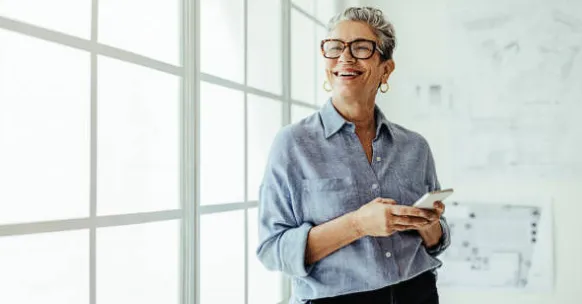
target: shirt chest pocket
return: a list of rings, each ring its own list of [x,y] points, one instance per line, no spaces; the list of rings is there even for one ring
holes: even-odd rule
[[[359,202],[356,182],[350,177],[345,178],[331,178],[303,180],[302,203],[303,211],[305,220],[310,221],[317,225],[328,221],[355,210],[361,206],[361,202]]]
[[[427,193],[429,189],[427,185],[421,182],[407,180],[403,180],[399,186],[401,194],[401,199],[399,203],[404,205],[408,205],[408,206],[412,205],[420,198],[426,193]]]

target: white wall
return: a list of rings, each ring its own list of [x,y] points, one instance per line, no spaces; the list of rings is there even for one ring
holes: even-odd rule
[[[423,134],[429,141],[433,150],[442,187],[455,187],[457,199],[482,201],[549,200],[554,201],[555,285],[552,292],[525,293],[480,291],[464,292],[441,288],[441,302],[449,304],[482,303],[582,303],[582,228],[581,224],[582,203],[577,192],[582,186],[582,163],[577,155],[582,155],[582,128],[576,119],[582,108],[582,3],[570,1],[515,0],[511,1],[443,0],[363,0],[362,4],[380,7],[395,25],[399,45],[395,53],[396,70],[390,80],[392,91],[379,95],[378,102],[391,120]],[[442,86],[441,94],[432,98],[427,93],[430,85]]]
[[[349,7],[360,6],[362,1],[360,0],[341,0],[337,1],[339,2],[341,7],[345,8]]]

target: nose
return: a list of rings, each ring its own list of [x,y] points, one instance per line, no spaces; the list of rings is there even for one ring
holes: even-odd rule
[[[348,47],[346,47],[338,59],[338,61],[343,62],[354,62],[355,60],[355,58],[351,55],[350,48]]]

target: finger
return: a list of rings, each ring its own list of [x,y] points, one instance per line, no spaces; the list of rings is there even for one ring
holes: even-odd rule
[[[445,206],[441,201],[437,201],[433,204],[435,209],[435,210],[439,217],[444,212]]]
[[[436,210],[426,210],[426,211],[429,215],[429,221],[434,221],[439,219],[440,217],[439,211],[435,209]]]
[[[426,218],[424,219],[430,220],[434,219],[435,215],[432,211],[414,207],[406,206],[399,206],[401,205],[394,207],[392,210],[392,214],[399,216],[412,216]]]
[[[440,216],[436,210],[423,209],[417,208],[424,213],[423,217],[431,221],[437,220]]]
[[[400,231],[413,230],[417,228],[415,226],[403,225],[396,224],[392,226],[392,229],[396,231]]]
[[[446,207],[445,204],[439,201],[440,208],[441,212],[441,214],[445,212]]]
[[[421,217],[397,216],[394,216],[392,219],[393,224],[410,226],[419,227],[421,227],[431,222],[426,219]]]

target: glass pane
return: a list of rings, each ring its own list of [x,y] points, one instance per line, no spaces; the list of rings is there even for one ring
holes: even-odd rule
[[[258,200],[259,187],[262,180],[270,148],[275,136],[282,125],[282,102],[266,98],[253,95],[249,95],[248,98],[248,185],[248,199],[252,201]]]
[[[316,58],[317,65],[316,74],[316,87],[317,93],[316,104],[321,106],[328,100],[331,95],[323,89],[323,84],[326,79],[325,64],[325,58],[319,52]],[[318,43],[326,37],[327,31],[323,27],[317,26],[317,33],[316,42]]]
[[[98,154],[98,177],[98,214],[111,214],[141,212],[179,208],[180,200],[180,161],[179,157],[180,139],[180,81],[178,77],[135,65],[104,57],[98,57]]]
[[[181,29],[181,1],[177,0],[166,1],[116,0],[99,0],[99,28],[98,32],[99,42],[172,64],[180,65]]]
[[[234,211],[222,213],[202,215],[200,225],[201,240],[200,247],[201,304],[225,303],[234,304],[241,304],[245,303],[245,286],[244,282],[245,278],[244,259],[244,211]]]
[[[257,208],[248,209],[248,228],[249,250],[248,254],[249,262],[249,303],[258,304],[273,304],[283,302],[283,275],[277,272],[269,271],[261,264],[256,255],[256,250],[258,246],[258,213]]]
[[[254,0],[248,2],[248,12],[249,16],[248,25],[248,85],[277,94],[281,94],[282,88],[282,82],[281,75],[282,71],[281,48],[281,12],[280,1],[266,0]]]
[[[123,304],[127,303],[156,304],[160,303],[179,304],[180,274],[180,220],[117,227],[97,228],[97,304]]]
[[[2,0],[0,3],[0,16],[24,22],[52,30],[87,39],[90,39],[91,27],[91,0],[53,0],[49,1],[27,0]],[[8,45],[3,43],[0,45]]]
[[[296,5],[306,12],[312,14],[314,13],[314,0],[292,0],[292,3]]]
[[[338,13],[338,1],[336,0],[315,0],[316,12],[316,17],[327,26],[327,24],[332,17],[336,14]]]
[[[316,112],[318,110],[311,108],[307,107],[293,104],[292,106],[291,104],[291,119],[292,123],[298,122],[299,121],[304,118],[309,116]]]
[[[9,237],[0,237],[0,303],[20,304],[43,303],[52,304],[56,303],[63,304],[72,304],[89,303],[89,234],[87,230],[65,232],[37,234]]]
[[[59,219],[88,216],[89,211],[90,143],[90,60],[88,53],[21,35],[0,30],[0,223],[9,223]]]
[[[226,79],[241,83],[244,81],[244,31],[243,0],[201,0],[201,41],[200,45],[201,59],[201,72],[211,74]]]
[[[201,204],[231,203],[244,201],[244,162],[245,158],[244,143],[244,96],[242,92],[207,83],[201,82],[201,116],[200,125],[201,139],[200,152],[201,162],[200,166],[201,178]]]
[[[315,23],[300,13],[292,9],[291,16],[292,25],[291,30],[291,79],[292,99],[302,101],[308,103],[315,103],[315,96],[316,66],[315,57],[320,54],[319,48],[315,43]]]

